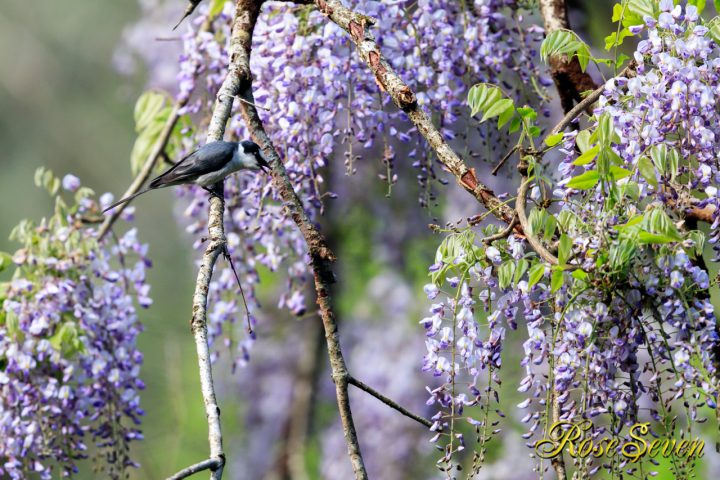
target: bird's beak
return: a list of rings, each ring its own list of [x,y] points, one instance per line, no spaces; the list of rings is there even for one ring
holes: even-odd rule
[[[266,174],[270,174],[272,169],[271,168],[267,161],[262,157],[261,156],[258,160],[258,165],[260,169],[261,170]]]

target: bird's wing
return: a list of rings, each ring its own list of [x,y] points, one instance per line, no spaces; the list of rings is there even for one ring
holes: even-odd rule
[[[150,184],[150,188],[157,188],[191,182],[196,178],[204,174],[222,169],[225,165],[232,157],[236,144],[232,142],[219,141],[207,144],[200,149],[193,152],[165,172],[154,179]]]

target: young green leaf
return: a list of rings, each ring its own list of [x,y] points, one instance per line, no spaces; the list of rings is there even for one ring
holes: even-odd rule
[[[550,136],[545,139],[545,144],[549,147],[553,147],[561,142],[564,136],[565,135],[561,132]]]
[[[502,99],[491,105],[486,109],[480,123],[485,122],[485,121],[500,115],[508,111],[514,111],[514,102],[510,99]]]
[[[504,289],[508,287],[512,281],[515,270],[515,261],[512,259],[505,262],[499,267],[498,271],[498,275],[499,285],[500,289]]]
[[[596,157],[600,149],[600,145],[596,145],[586,151],[572,162],[574,166],[575,165],[581,166],[588,164],[593,161]]]
[[[558,252],[558,260],[560,264],[566,264],[570,256],[571,251],[572,247],[572,240],[566,234],[562,234],[560,238]]]
[[[545,269],[545,265],[541,263],[537,263],[529,270],[528,279],[528,288],[531,288],[540,281],[544,274]]]
[[[597,170],[589,170],[578,176],[572,178],[566,185],[567,187],[572,188],[578,190],[586,190],[594,187],[598,183],[599,179],[599,174]]]
[[[657,189],[658,183],[655,168],[651,160],[646,156],[644,156],[639,159],[638,164],[638,169],[643,178],[651,185]]]
[[[562,287],[564,280],[564,275],[562,270],[558,269],[553,271],[551,278],[551,292],[553,293],[557,291]]]

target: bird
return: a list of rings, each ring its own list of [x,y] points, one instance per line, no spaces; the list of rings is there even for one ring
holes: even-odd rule
[[[208,143],[188,155],[164,172],[152,180],[147,188],[121,199],[104,209],[104,213],[139,196],[151,190],[184,184],[197,184],[213,194],[211,187],[231,174],[240,170],[244,170],[269,172],[270,166],[256,143],[248,140],[238,142],[218,141]]]

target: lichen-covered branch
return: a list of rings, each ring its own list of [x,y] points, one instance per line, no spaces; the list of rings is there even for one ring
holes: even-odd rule
[[[215,468],[211,470],[211,480],[221,480],[225,459],[223,450],[220,414],[214,389],[207,332],[207,304],[209,287],[215,265],[220,254],[224,251],[226,243],[223,219],[224,209],[223,186],[221,182],[214,187],[214,194],[210,197],[208,219],[208,242],[198,274],[193,301],[193,313],[191,327],[195,339],[203,397],[209,430],[210,460],[218,460]],[[219,91],[208,129],[207,143],[223,139],[227,122],[231,115],[234,96],[246,78],[242,74],[239,67],[243,62],[245,51],[243,45],[250,42],[259,9],[258,2],[251,0],[238,0],[231,35],[230,62],[227,75]]]

